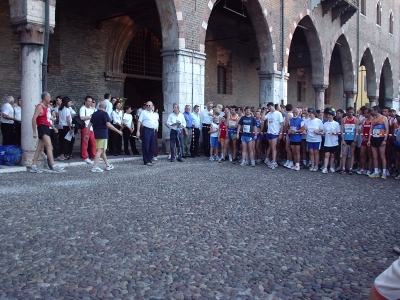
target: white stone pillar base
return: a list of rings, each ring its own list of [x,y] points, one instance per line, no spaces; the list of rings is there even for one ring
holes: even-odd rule
[[[32,118],[36,105],[40,104],[42,74],[41,70],[42,66],[43,50],[43,45],[25,44],[21,45],[22,72],[21,89],[22,107],[21,111],[22,115],[21,126],[21,135],[22,159],[21,163],[25,166],[31,166],[33,161],[33,157],[36,149],[38,140],[33,138],[32,125]]]
[[[284,76],[283,85],[284,85],[282,90],[282,74],[279,72],[267,73],[259,70],[259,75],[260,85],[259,83],[260,91],[260,97],[259,95],[260,106],[263,107],[269,102],[273,102],[275,104],[287,104],[287,86],[288,76],[286,75]]]
[[[202,110],[204,103],[204,87],[205,65],[205,53],[201,52],[191,51],[184,49],[177,50],[162,50],[163,64],[163,89],[164,105],[163,122],[167,121],[168,115],[173,111],[173,103],[178,103],[181,112],[183,113],[185,105],[192,105],[190,106],[199,105]],[[163,139],[169,139],[170,133],[169,129],[165,126],[163,128]]]
[[[325,91],[327,87],[328,86],[313,86],[315,93],[315,109],[318,110],[323,110],[325,105]]]

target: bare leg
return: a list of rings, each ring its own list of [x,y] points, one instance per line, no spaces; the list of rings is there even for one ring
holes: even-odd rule
[[[268,140],[270,141],[270,146],[272,153],[272,163],[275,163],[277,158],[277,146],[278,138],[276,138]]]
[[[39,140],[38,145],[34,155],[33,164],[33,165],[37,165],[38,161],[40,155],[43,150],[44,144],[42,140],[40,138]]]
[[[382,165],[382,169],[387,169],[387,162],[385,153],[386,149],[386,143],[385,145],[381,145],[377,150],[379,151],[379,155],[381,159]]]
[[[250,160],[253,161],[254,161],[254,151],[255,153],[254,149],[255,141],[253,140],[249,142],[247,147],[248,147],[249,150],[248,150],[250,153]]]
[[[98,165],[99,159],[103,151],[103,150],[101,147],[100,149],[96,149],[96,154],[94,160],[93,166],[95,169]]]

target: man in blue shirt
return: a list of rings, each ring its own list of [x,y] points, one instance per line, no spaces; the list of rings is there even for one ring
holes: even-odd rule
[[[122,131],[119,130],[112,125],[111,124],[111,120],[107,112],[106,113],[107,104],[104,100],[99,103],[99,110],[94,113],[91,117],[84,139],[87,141],[91,126],[93,126],[93,128],[96,144],[96,155],[95,155],[93,167],[91,171],[95,173],[99,173],[104,171],[98,167],[98,163],[101,155],[105,163],[107,171],[112,170],[114,167],[110,164],[108,162],[106,155],[107,144],[108,134],[108,129],[116,132],[122,136]]]
[[[186,104],[185,108],[185,112],[183,113],[186,123],[186,130],[184,130],[183,152],[183,158],[191,157],[191,147],[193,134],[192,123],[193,125],[191,111],[191,106]]]

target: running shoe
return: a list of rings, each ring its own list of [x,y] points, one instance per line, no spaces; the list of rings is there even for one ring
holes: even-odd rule
[[[229,159],[229,163],[230,162],[234,161],[232,159],[232,155],[230,154],[228,155]]]
[[[252,167],[255,167],[256,165],[255,161],[252,161],[251,164]]]
[[[342,170],[342,168],[340,166],[336,168],[335,171],[338,172]]]
[[[396,180],[400,180],[400,174],[395,177]]]
[[[295,165],[293,169],[293,170],[298,171],[300,171],[300,166],[296,165]]]
[[[287,168],[292,169],[294,168],[294,166],[293,162],[289,162],[289,165],[288,163]]]
[[[362,175],[366,174],[365,173],[365,170],[363,169],[359,169],[357,172],[357,174]]]
[[[101,168],[97,167],[94,168],[93,169],[92,167],[91,172],[96,173],[102,173],[103,171]]]
[[[247,165],[246,161],[244,161],[241,163],[240,164],[241,167],[245,167]]]
[[[57,165],[53,165],[55,166],[52,166],[51,170],[55,172],[65,172],[64,168]]]
[[[272,163],[271,163],[269,167],[273,170],[277,168],[278,168],[278,163],[276,162]]]
[[[214,157],[211,157],[210,155],[209,161],[214,161]]]
[[[383,179],[387,179],[387,174],[385,173],[383,173],[381,177]]]
[[[380,178],[380,176],[379,172],[375,172],[371,174],[370,173],[369,178]]]
[[[327,174],[328,173],[328,169],[327,168],[323,168],[322,171],[323,174]]]
[[[114,167],[114,166],[110,164],[111,165],[106,166],[105,170],[109,171],[115,168]]]
[[[335,169],[334,168],[330,168],[330,170],[328,170],[332,173],[335,173]]]
[[[366,170],[368,171],[364,174],[368,176],[369,176],[373,173],[369,170]]]
[[[35,165],[32,165],[31,169],[30,167],[30,172],[33,173],[43,173],[43,170],[37,169],[39,168]]]
[[[318,170],[318,166],[314,166],[312,171],[315,172],[319,171]]]
[[[264,161],[265,164],[269,166],[270,165],[270,161],[269,158],[266,158]]]
[[[283,167],[288,167],[289,163],[289,161],[286,161],[283,165]]]
[[[88,158],[84,160],[87,164],[93,164],[93,161]]]

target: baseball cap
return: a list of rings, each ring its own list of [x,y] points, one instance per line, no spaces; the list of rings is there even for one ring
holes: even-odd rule
[[[308,111],[308,113],[314,113],[312,114],[316,115],[316,110],[312,108],[309,108]]]
[[[334,116],[336,115],[334,110],[330,109],[327,111],[327,114]]]

